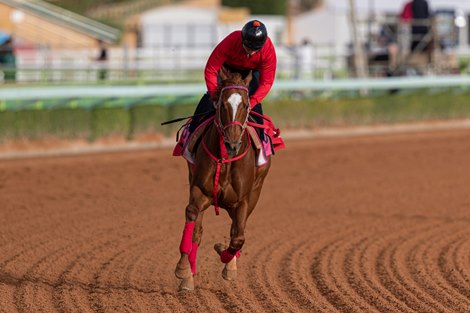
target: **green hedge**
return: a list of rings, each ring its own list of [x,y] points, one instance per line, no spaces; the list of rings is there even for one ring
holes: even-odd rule
[[[124,107],[102,107],[90,109],[77,108],[36,110],[32,109],[15,111],[0,111],[0,140],[25,138],[30,139],[36,139],[51,136],[59,138],[86,138],[92,141],[98,138],[113,135],[117,135],[131,140],[135,134],[149,132],[163,133],[168,135],[176,132],[181,124],[173,124],[166,126],[160,126],[161,122],[178,117],[191,115],[195,105],[176,105],[172,106],[150,105],[136,105],[129,109]]]
[[[398,123],[424,120],[466,118],[470,118],[470,92],[448,91],[435,91],[429,92],[424,91],[407,94],[398,94],[369,97],[344,98],[338,99],[293,100],[285,99],[271,100],[264,103],[265,113],[272,117],[278,127],[285,128],[307,128],[352,125],[364,125],[390,123]],[[117,135],[131,140],[136,134],[148,132],[162,133],[166,135],[174,134],[183,122],[160,127],[161,122],[183,116],[190,116],[193,112],[196,104],[179,104],[173,101],[171,105],[151,104],[143,101],[128,108],[117,105],[93,107],[87,109],[79,108],[34,109],[0,112],[0,140],[23,138],[35,139],[50,136],[61,138],[87,138],[92,141],[100,137],[111,135]]]
[[[90,120],[91,112],[83,109],[56,109],[54,110],[36,110],[6,111],[0,112],[0,139],[17,138],[24,138],[37,139],[48,135],[52,135],[63,138],[71,138],[88,137],[90,133]]]
[[[448,91],[422,91],[405,94],[390,94],[373,97],[367,97],[332,99],[318,99],[313,101],[295,100],[285,100],[269,103],[264,106],[266,113],[272,117],[278,126],[284,128],[341,126],[346,125],[365,125],[389,123],[400,123],[424,120],[465,118],[470,117],[470,92]]]

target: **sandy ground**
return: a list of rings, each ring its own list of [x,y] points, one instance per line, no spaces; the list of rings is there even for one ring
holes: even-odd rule
[[[183,159],[171,157],[170,148],[131,152],[0,161],[0,312],[470,312],[470,130],[445,131],[360,137],[288,140],[286,149],[276,154],[258,206],[248,222],[245,247],[239,260],[239,276],[236,282],[225,282],[221,276],[222,265],[212,247],[215,242],[228,242],[229,217],[223,212],[217,217],[211,209],[205,214],[203,243],[199,251],[196,291],[179,293],[173,271],[179,256],[178,247],[184,222],[184,213],[188,192],[186,167]]]

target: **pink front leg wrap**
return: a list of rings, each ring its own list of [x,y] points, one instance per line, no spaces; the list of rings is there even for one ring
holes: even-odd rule
[[[186,222],[185,225],[183,232],[182,239],[180,245],[180,252],[183,253],[190,255],[193,246],[192,239],[193,232],[195,224],[195,222]]]
[[[240,256],[240,251],[237,251],[235,255],[233,255],[230,253],[229,253],[227,249],[223,251],[222,251],[220,255],[220,258],[223,263],[228,263],[235,257],[237,257],[237,260]]]
[[[191,271],[194,276],[196,273],[196,260],[197,256],[198,244],[193,242],[192,245],[191,253],[189,255],[189,262],[191,267]]]

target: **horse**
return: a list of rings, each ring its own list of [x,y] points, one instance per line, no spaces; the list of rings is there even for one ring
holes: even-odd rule
[[[252,78],[251,70],[245,79],[238,73],[232,73],[223,67],[219,74],[218,100],[214,115],[201,136],[201,141],[195,150],[195,165],[188,164],[189,178],[189,202],[185,210],[185,225],[180,245],[180,258],[176,265],[175,274],[180,281],[179,290],[193,290],[196,271],[197,250],[201,242],[203,231],[202,223],[204,211],[213,204],[217,215],[220,207],[226,210],[232,221],[230,231],[230,243],[228,247],[221,243],[214,244],[214,248],[225,265],[222,271],[222,277],[227,280],[235,280],[237,275],[237,268],[236,261],[240,256],[240,252],[245,242],[245,229],[247,220],[253,211],[259,199],[264,180],[268,173],[271,163],[270,156],[264,166],[256,166],[256,151],[251,142],[250,135],[247,130],[250,113],[249,93],[248,87]]]

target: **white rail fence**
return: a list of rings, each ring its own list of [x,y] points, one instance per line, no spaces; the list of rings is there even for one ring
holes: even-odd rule
[[[147,97],[170,96],[183,96],[200,95],[204,93],[207,87],[202,83],[192,83],[190,84],[176,84],[170,85],[166,84],[137,86],[138,85],[116,86],[59,86],[37,87],[8,87],[0,88],[0,101],[17,100],[30,100],[64,98],[108,98],[129,97],[142,98]],[[292,91],[352,91],[375,90],[410,89],[414,89],[457,88],[470,89],[470,76],[437,76],[435,77],[405,77],[374,79],[349,79],[327,80],[277,80],[272,89],[273,92]]]
[[[175,47],[148,49],[129,49],[125,47],[110,48],[108,52],[109,58],[106,62],[97,61],[98,49],[58,49],[52,50],[45,47],[30,49],[17,49],[16,54],[16,68],[0,68],[0,71],[16,71],[16,83],[41,82],[92,82],[100,80],[111,81],[135,80],[144,81],[163,81],[167,80],[202,81],[204,68],[211,51],[211,47]],[[341,75],[345,77],[346,56],[334,55],[330,46],[311,46],[293,48],[277,47],[278,67],[277,73],[279,78],[329,78]]]

